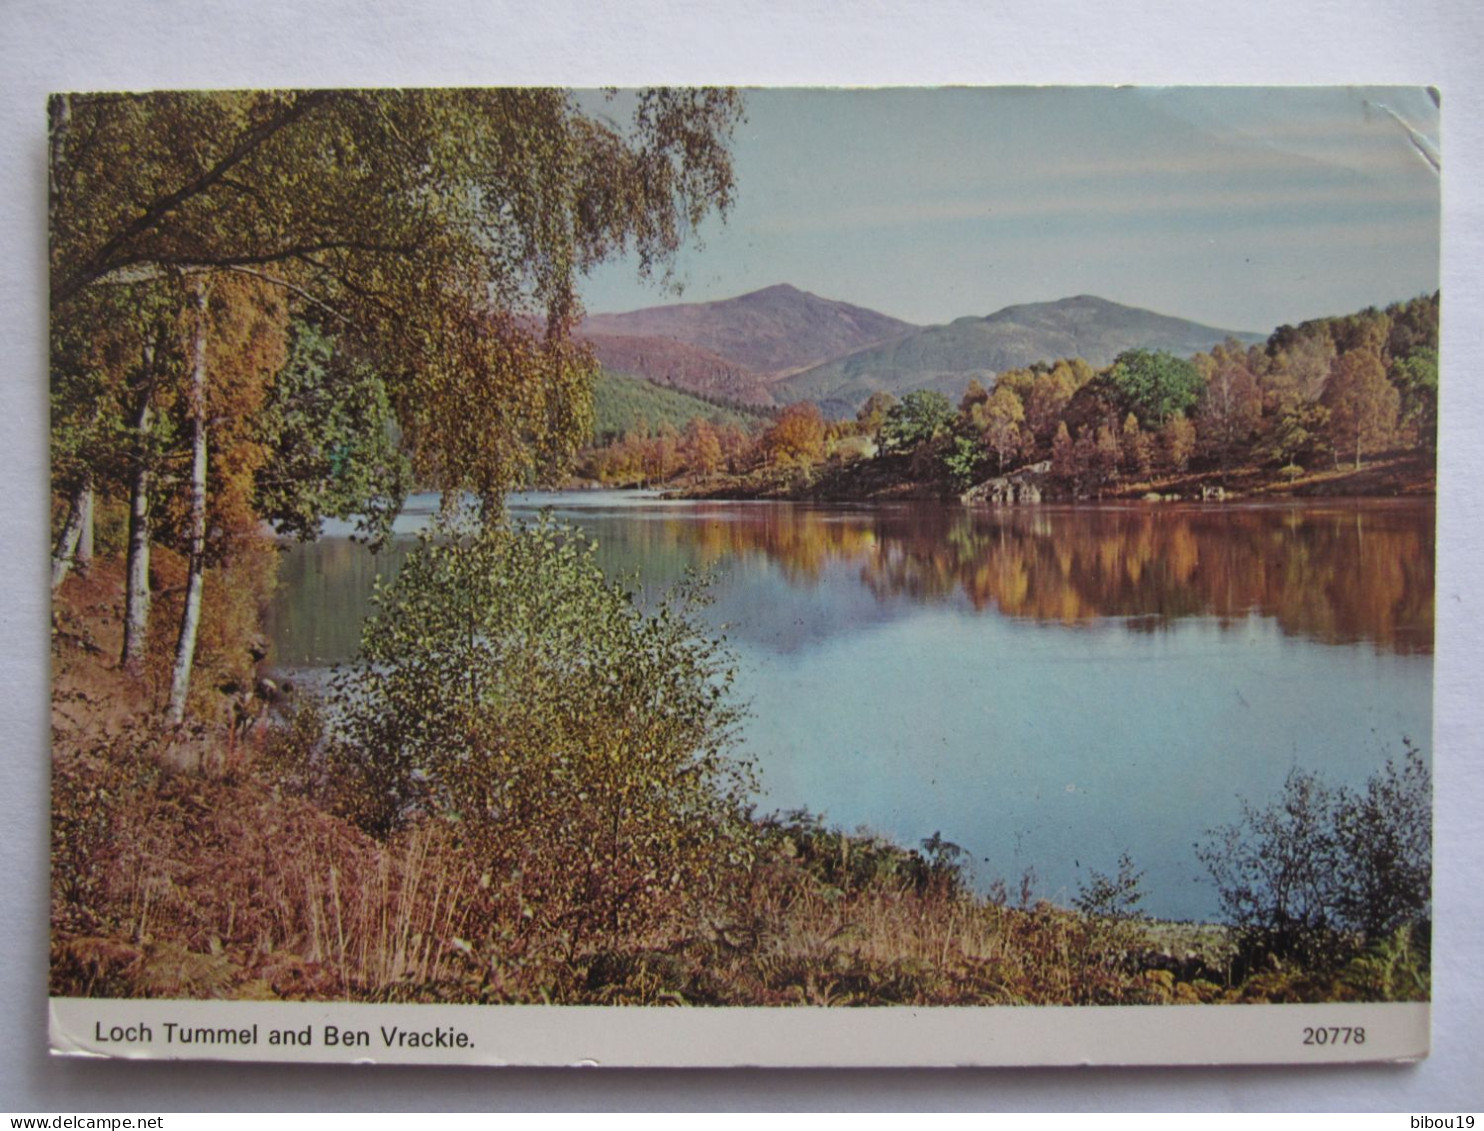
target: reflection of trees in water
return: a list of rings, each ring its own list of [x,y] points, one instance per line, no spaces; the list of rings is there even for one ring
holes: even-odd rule
[[[691,566],[720,566],[732,560],[765,557],[798,589],[817,585],[831,565],[857,566],[862,584],[880,600],[945,601],[961,593],[974,608],[1047,622],[1075,624],[1102,617],[1123,618],[1136,630],[1151,631],[1184,617],[1207,616],[1232,624],[1254,614],[1273,617],[1286,632],[1333,644],[1368,639],[1384,649],[1406,653],[1431,651],[1433,635],[1433,512],[1430,504],[1374,504],[1279,507],[1034,508],[972,511],[935,505],[849,510],[783,504],[740,507],[699,507],[663,517],[605,516],[596,529],[604,569],[661,590]],[[328,540],[309,548],[313,563],[291,554],[276,607],[274,636],[284,644],[282,661],[304,663],[353,655],[376,572],[394,573],[403,549],[397,546],[378,563],[360,547]]]
[[[1230,624],[1254,614],[1275,618],[1286,632],[1334,643],[1367,640],[1399,652],[1429,652],[1433,634],[1433,513],[1430,505],[1309,507],[1305,508],[1097,509],[969,511],[945,508],[887,510],[866,514],[779,508],[698,527],[693,536],[704,559],[765,552],[794,584],[814,582],[831,560],[860,561],[862,582],[881,599],[942,600],[961,592],[976,609],[994,608],[1007,615],[1070,624],[1103,617],[1128,618],[1134,627],[1152,630],[1182,617],[1209,616]]]
[[[267,633],[274,642],[272,664],[291,667],[312,667],[349,659],[359,651],[360,633],[378,578],[384,585],[394,579],[414,542],[403,537],[389,542],[377,555],[362,545],[345,538],[325,538],[313,543],[285,546],[275,594],[267,617]]]
[[[777,566],[791,585],[802,587],[816,585],[832,562],[868,559],[876,550],[880,531],[872,516],[780,505],[751,508],[710,519],[703,517],[676,519],[663,524],[665,534],[688,546],[699,565],[707,566],[762,553]]]

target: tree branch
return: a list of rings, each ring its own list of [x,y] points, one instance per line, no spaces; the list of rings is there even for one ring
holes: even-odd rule
[[[325,301],[314,295],[302,287],[287,280],[272,276],[249,267],[236,265],[229,265],[222,269],[256,278],[287,290],[295,294],[338,319],[348,322],[348,317]]]
[[[297,260],[324,270],[325,266],[310,257],[324,252],[345,251],[397,257],[413,255],[419,248],[415,243],[381,244],[368,241],[346,239],[291,245],[251,254],[208,256],[183,255],[179,257],[140,256],[121,259],[89,282],[96,283],[117,284],[151,280],[171,271],[192,272],[260,266]]]
[[[63,304],[88,285],[122,264],[115,262],[115,257],[128,242],[148,231],[187,201],[207,191],[229,172],[274,136],[332,97],[333,91],[312,91],[298,96],[294,102],[266,121],[248,130],[228,152],[215,164],[174,191],[158,198],[144,209],[142,213],[111,238],[52,288],[51,303],[53,307]]]

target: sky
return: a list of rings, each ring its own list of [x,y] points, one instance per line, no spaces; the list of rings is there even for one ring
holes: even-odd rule
[[[710,219],[676,261],[675,292],[638,282],[632,262],[605,263],[584,284],[588,310],[608,313],[673,302],[721,300],[780,282],[924,325],[990,313],[1008,305],[1088,294],[1233,330],[1257,331],[1429,293],[1439,287],[1439,111],[1424,88],[1046,88],[752,90],[745,93],[747,119],[733,138],[738,201],[725,222]]]

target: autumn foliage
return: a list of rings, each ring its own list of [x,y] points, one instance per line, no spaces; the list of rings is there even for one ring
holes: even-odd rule
[[[717,493],[803,495],[812,498],[954,497],[984,480],[1032,469],[1042,499],[1190,496],[1218,487],[1225,493],[1330,489],[1308,479],[1344,469],[1360,472],[1373,456],[1406,465],[1371,487],[1356,479],[1349,493],[1426,490],[1436,431],[1438,295],[1377,309],[1280,328],[1265,344],[1247,347],[1231,339],[1187,360],[1160,351],[1128,350],[1100,372],[1080,359],[1066,359],[1000,372],[989,386],[972,379],[956,405],[934,389],[914,390],[900,399],[878,390],[851,421],[815,422],[813,405],[788,405],[749,456],[727,461],[731,480],[717,479]],[[717,476],[680,460],[673,475]],[[781,465],[795,470],[792,479],[771,478],[765,470]]]

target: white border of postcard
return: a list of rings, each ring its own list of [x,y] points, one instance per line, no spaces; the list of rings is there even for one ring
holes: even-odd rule
[[[50,1002],[53,1051],[63,1055],[288,1062],[645,1067],[798,1066],[913,1067],[1069,1065],[1319,1064],[1420,1059],[1429,1051],[1428,1003],[1265,1005],[882,1008],[670,1008],[219,1002],[55,998]]]

